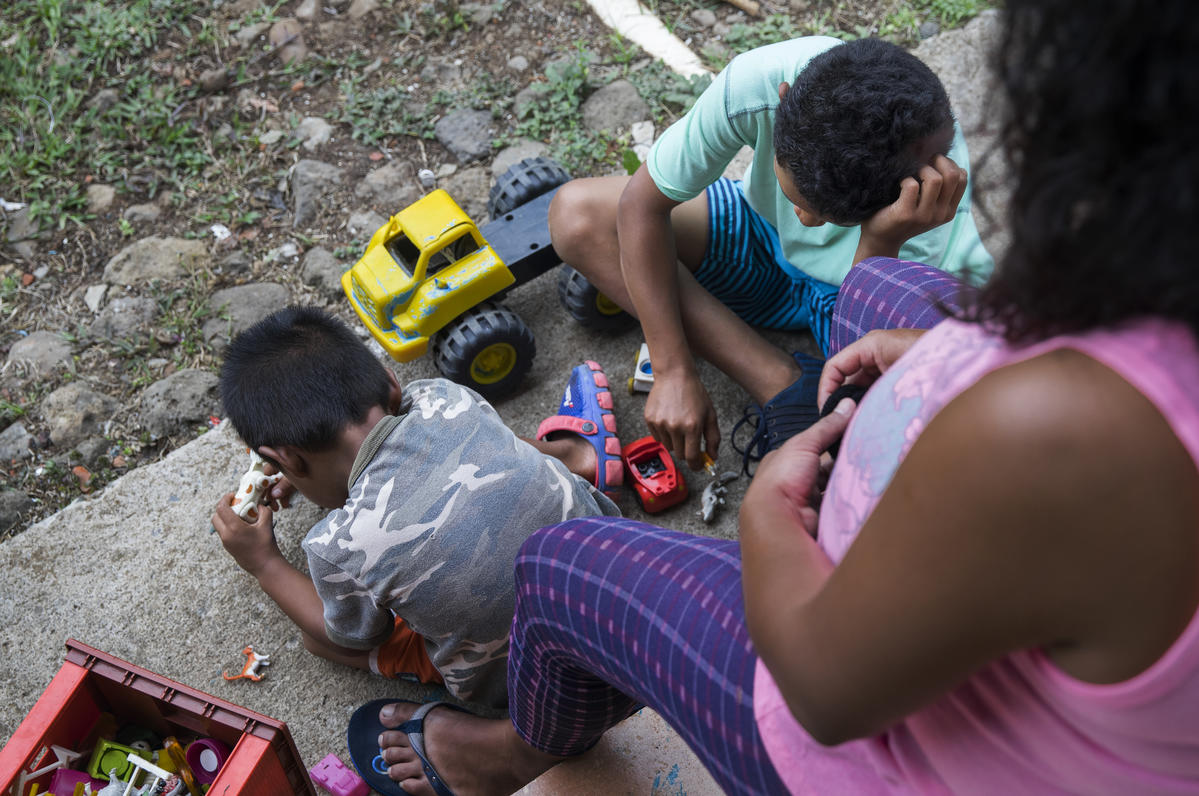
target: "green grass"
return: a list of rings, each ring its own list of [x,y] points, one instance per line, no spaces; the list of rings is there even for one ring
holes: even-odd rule
[[[29,202],[32,216],[44,227],[85,221],[84,177],[90,174],[100,181],[117,183],[134,174],[140,187],[153,194],[162,183],[178,184],[200,174],[210,161],[186,106],[196,89],[179,86],[146,68],[145,60],[168,38],[191,39],[191,25],[203,30],[191,15],[205,6],[193,0],[9,0],[0,19],[0,157],[0,182],[16,194],[4,198]],[[103,89],[114,89],[118,99],[108,110],[87,105]]]
[[[546,64],[545,81],[536,100],[526,107],[516,126],[516,135],[542,141],[549,145],[552,156],[559,160],[568,170],[577,173],[585,173],[596,163],[606,160],[612,149],[611,137],[605,133],[588,130],[579,124],[591,66],[596,57],[586,49],[582,42],[576,42],[574,52],[569,56]]]
[[[337,78],[341,103],[332,111],[332,119],[349,125],[352,137],[359,142],[373,145],[385,140],[408,136],[428,140],[434,137],[434,122],[437,116],[448,109],[463,107],[484,107],[486,93],[491,92],[495,96],[509,96],[512,91],[510,86],[498,87],[487,78],[478,82],[469,93],[461,94],[439,91],[423,102],[410,93],[399,77],[391,77],[378,86],[367,87],[367,77],[362,68],[368,61],[359,53],[350,53],[342,58],[338,65],[329,64],[317,71]],[[425,63],[424,55],[418,54],[397,63],[415,71]]]
[[[959,27],[983,11],[996,6],[995,0],[912,0],[911,2],[900,4],[878,24],[878,35],[906,46],[913,46],[919,42],[919,26],[924,21],[935,21],[943,30]]]

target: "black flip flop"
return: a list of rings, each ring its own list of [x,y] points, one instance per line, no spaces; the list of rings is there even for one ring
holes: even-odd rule
[[[462,708],[446,702],[430,702],[421,704],[411,718],[396,728],[389,728],[382,725],[379,719],[380,709],[389,704],[418,704],[407,700],[387,699],[377,699],[364,704],[357,708],[351,718],[347,730],[347,744],[352,764],[370,787],[384,796],[407,796],[407,792],[388,776],[388,764],[382,759],[382,751],[377,744],[380,733],[394,730],[403,732],[408,736],[411,746],[421,761],[426,778],[439,796],[455,796],[427,758],[424,740],[424,719],[433,708],[441,706],[464,712]]]

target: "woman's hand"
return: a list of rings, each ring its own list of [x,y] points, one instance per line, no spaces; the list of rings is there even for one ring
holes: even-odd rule
[[[835,390],[844,384],[855,384],[868,388],[924,334],[924,330],[904,329],[891,329],[871,331],[827,360],[822,371],[818,387],[817,405],[822,407]]]
[[[771,511],[781,513],[812,536],[816,535],[820,502],[823,487],[827,481],[830,460],[823,456],[830,446],[842,436],[856,406],[850,398],[842,400],[832,412],[764,457],[760,463],[743,501],[740,515],[743,526],[753,520],[749,515]]]

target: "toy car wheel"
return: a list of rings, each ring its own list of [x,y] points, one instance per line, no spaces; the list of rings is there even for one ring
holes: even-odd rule
[[[535,351],[534,337],[526,324],[510,309],[484,301],[438,332],[433,341],[434,364],[446,378],[472,388],[490,401],[506,396],[516,389],[531,366]]]
[[[499,177],[489,193],[489,213],[491,218],[495,219],[563,184],[571,179],[570,175],[562,166],[552,159],[545,157],[533,157],[524,159],[510,167]]]
[[[569,314],[583,326],[599,331],[614,333],[624,331],[637,325],[636,319],[599,291],[579,272],[565,264],[561,266],[558,287],[560,301]]]

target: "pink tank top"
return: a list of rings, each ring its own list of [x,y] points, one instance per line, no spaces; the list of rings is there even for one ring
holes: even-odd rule
[[[1037,649],[1018,652],[992,663],[954,690],[880,735],[829,749],[817,745],[789,713],[770,674],[759,660],[755,681],[754,710],[770,758],[793,793],[892,793],[1031,794],[1052,793],[1199,794],[1199,613],[1163,657],[1135,678],[1113,685],[1087,684],[1065,674]],[[1116,371],[1154,404],[1199,465],[1199,347],[1184,326],[1149,319],[1118,330],[1055,338],[1032,346],[1014,348],[970,324],[946,320],[931,331],[872,387],[849,427],[822,505],[818,542],[834,563],[841,560],[922,428],[943,406],[991,370],[1059,348],[1075,348]]]

